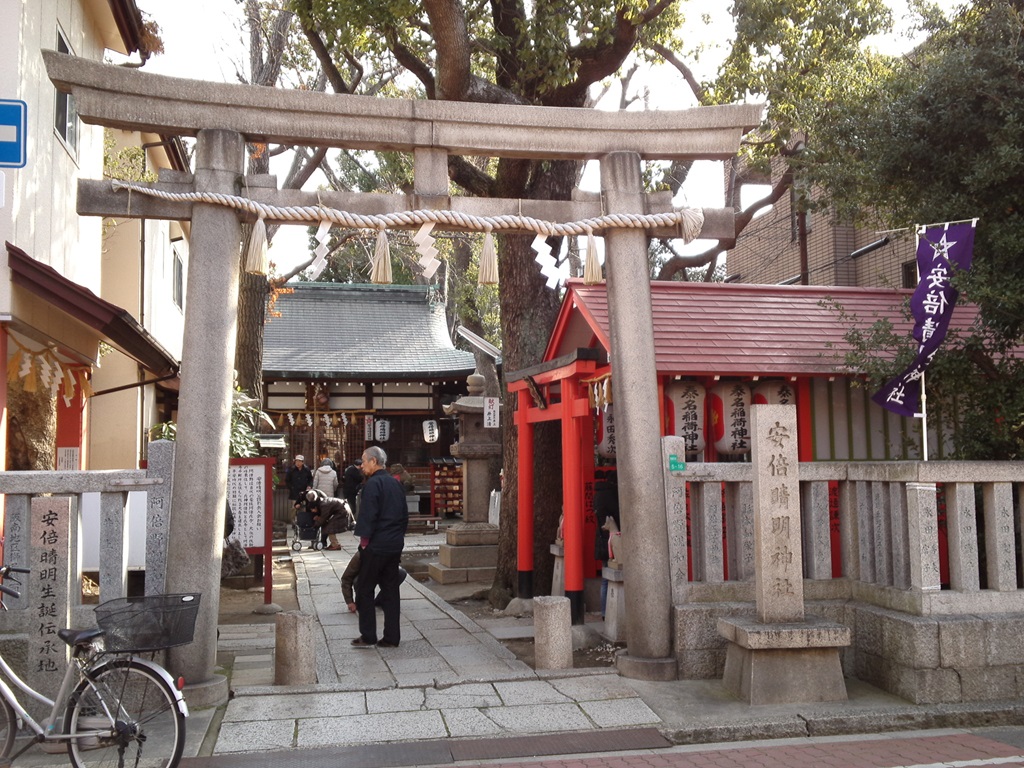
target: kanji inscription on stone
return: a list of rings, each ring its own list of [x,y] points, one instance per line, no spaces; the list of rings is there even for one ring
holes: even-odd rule
[[[801,621],[804,616],[802,546],[799,499],[796,409],[791,405],[754,405],[752,409],[752,460],[754,471],[755,536],[755,590],[757,614],[760,621],[768,623]]]

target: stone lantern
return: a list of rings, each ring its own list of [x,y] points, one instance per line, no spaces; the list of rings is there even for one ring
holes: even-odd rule
[[[459,422],[459,441],[450,447],[452,455],[462,460],[463,482],[463,521],[448,528],[445,543],[439,547],[439,562],[428,565],[430,576],[436,581],[443,584],[463,582],[492,582],[497,562],[498,527],[488,522],[491,491],[489,465],[502,451],[500,429],[484,429],[484,377],[477,372],[467,377],[468,395],[443,408],[448,415],[457,415]]]

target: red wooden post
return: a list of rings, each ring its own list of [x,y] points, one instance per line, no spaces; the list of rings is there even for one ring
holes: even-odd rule
[[[580,419],[573,416],[578,402],[577,387],[574,377],[562,381],[561,425],[563,453],[563,518],[565,594],[570,600],[570,609],[573,623],[581,625],[584,621],[584,599],[583,547],[584,543],[582,450]]]
[[[533,474],[534,454],[533,435],[534,429],[528,418],[531,401],[530,392],[522,388],[518,393],[518,400],[515,421],[517,428],[518,452],[517,512],[518,544],[517,553],[519,598],[529,599],[533,597],[533,572],[534,568],[533,547],[534,532],[533,513],[534,479]]]

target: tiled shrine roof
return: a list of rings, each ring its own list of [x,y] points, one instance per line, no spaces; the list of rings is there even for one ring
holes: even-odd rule
[[[443,303],[429,304],[427,287],[359,284],[299,283],[289,285],[295,292],[280,294],[274,307],[280,314],[265,325],[263,368],[264,376],[272,378],[431,379],[464,377],[475,370],[474,354],[455,349],[448,332]]]
[[[852,324],[865,329],[881,317],[890,320],[896,333],[911,334],[912,323],[904,317],[900,307],[912,291],[874,288],[671,282],[653,281],[651,287],[657,369],[661,374],[695,376],[783,376],[836,375],[846,373],[842,356],[850,347],[843,335]],[[552,360],[581,347],[600,346],[610,352],[608,295],[605,282],[591,286],[572,280],[544,359]],[[954,313],[953,326],[966,327],[976,318],[976,307],[962,304]],[[835,305],[841,306],[849,317],[842,319]]]

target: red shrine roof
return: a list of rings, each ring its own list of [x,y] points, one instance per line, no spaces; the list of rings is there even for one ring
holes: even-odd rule
[[[850,287],[671,282],[653,281],[651,287],[656,359],[659,374],[693,376],[780,376],[843,375],[843,357],[849,347],[843,335],[853,323],[866,328],[882,317],[890,320],[896,333],[911,333],[912,323],[904,317],[900,307],[912,292],[907,290]],[[578,348],[599,346],[610,353],[608,296],[605,282],[589,286],[578,280],[571,280],[545,355],[545,361],[556,359]],[[966,327],[976,318],[975,306],[957,306],[953,319],[955,326]],[[850,317],[841,319],[837,305]]]

